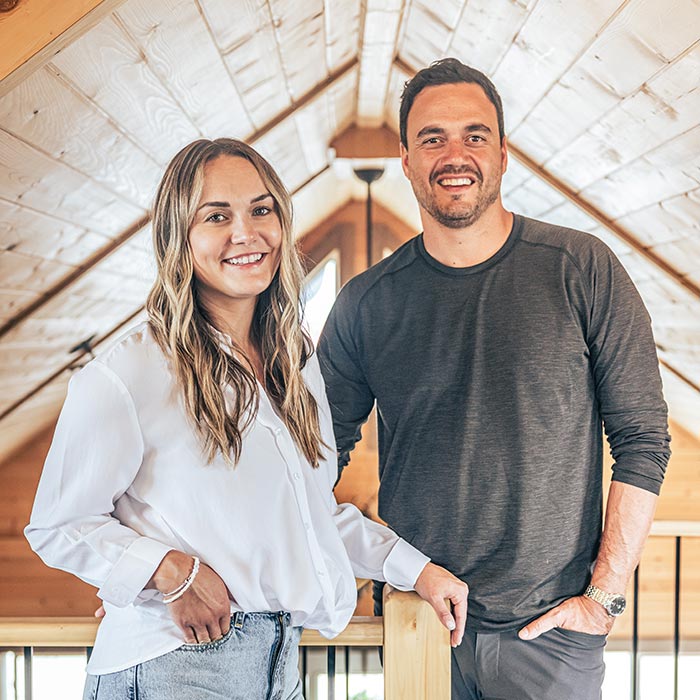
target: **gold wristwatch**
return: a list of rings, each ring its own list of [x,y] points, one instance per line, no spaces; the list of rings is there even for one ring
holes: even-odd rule
[[[622,614],[626,607],[626,599],[624,595],[620,594],[606,592],[591,584],[586,589],[583,595],[598,603],[603,606],[610,616],[616,617]]]

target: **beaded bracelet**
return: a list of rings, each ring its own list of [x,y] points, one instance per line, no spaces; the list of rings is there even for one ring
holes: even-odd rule
[[[163,595],[163,602],[166,604],[170,604],[178,599],[189,589],[198,573],[200,565],[200,560],[197,556],[193,556],[193,567],[187,578],[175,589],[169,593]]]

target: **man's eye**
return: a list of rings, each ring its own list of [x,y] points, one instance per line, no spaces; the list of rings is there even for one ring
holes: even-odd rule
[[[221,221],[225,220],[225,216],[221,213],[213,213],[206,217],[205,221],[209,222],[218,223],[223,222]]]
[[[270,207],[264,206],[258,206],[260,207],[256,207],[253,211],[253,215],[256,216],[265,216],[270,213],[271,213],[272,209]]]
[[[476,135],[470,135],[468,138],[469,141],[473,143],[477,143],[482,142],[485,140],[482,136]]]
[[[432,145],[437,144],[441,141],[438,137],[431,137],[423,141],[424,144],[428,144]]]

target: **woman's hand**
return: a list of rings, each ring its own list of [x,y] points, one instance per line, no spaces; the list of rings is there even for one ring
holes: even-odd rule
[[[433,607],[442,623],[451,633],[451,644],[454,648],[462,642],[467,616],[468,586],[445,569],[429,562],[424,568],[415,583],[414,590]],[[454,618],[445,601],[447,599],[451,602],[454,614]]]
[[[220,638],[228,632],[230,624],[230,601],[228,589],[219,575],[205,564],[201,563],[197,574],[192,584],[182,596],[167,606],[174,621],[183,632],[185,642],[189,644],[206,643]],[[155,587],[162,593],[168,593],[174,590],[190,575],[193,565],[193,557],[172,549],[164,558],[149,583],[149,587]]]

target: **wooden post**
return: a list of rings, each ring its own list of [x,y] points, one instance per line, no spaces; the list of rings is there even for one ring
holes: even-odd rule
[[[443,627],[433,609],[415,593],[400,592],[387,585],[384,590],[384,674],[385,700],[450,700],[451,686],[451,650],[448,631]]]

